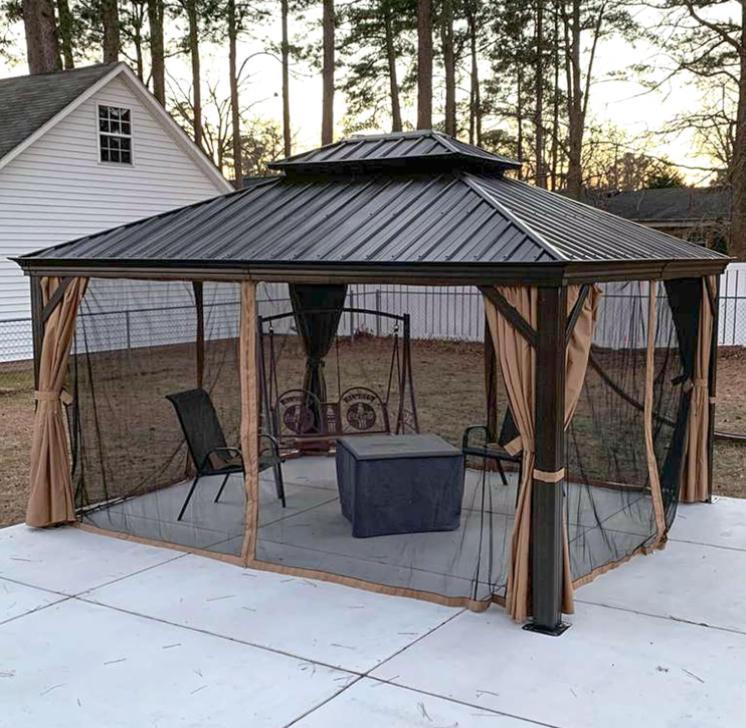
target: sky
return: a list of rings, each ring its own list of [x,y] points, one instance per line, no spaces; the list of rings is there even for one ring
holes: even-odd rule
[[[610,76],[625,70],[628,63],[649,61],[662,69],[669,63],[660,50],[645,40],[630,43],[620,38],[602,40],[598,50],[589,108],[591,119],[601,124],[612,123],[625,129],[632,139],[649,132],[664,129],[672,117],[697,107],[700,91],[685,77],[675,77],[654,92],[647,92],[639,79],[619,80]],[[263,38],[245,38],[239,45],[239,66],[246,58],[246,76],[242,88],[242,104],[251,104],[249,115],[277,121],[281,120],[280,65],[277,59],[262,52],[266,37],[280,38],[279,16],[260,30]],[[319,71],[300,62],[291,66],[291,122],[294,139],[294,153],[319,146],[321,119],[321,80]],[[676,138],[656,137],[648,152],[688,167],[707,166],[711,161],[697,153],[691,134],[683,133]],[[227,98],[227,42],[225,46],[204,44],[201,49],[204,83],[216,83]],[[168,59],[166,72],[185,89],[189,84],[189,63],[186,57]],[[24,62],[13,66],[0,60],[0,77],[27,73]],[[341,135],[341,119],[345,111],[343,95],[335,94],[335,119],[338,123],[337,136]],[[707,173],[683,169],[689,184],[706,184]],[[290,36],[304,34],[303,41],[316,40],[307,30],[308,25],[291,24]],[[23,45],[23,27],[19,24],[11,28],[21,57]],[[653,23],[655,18],[648,10],[640,10],[638,20],[642,23]],[[405,120],[414,121],[415,109],[404,106],[403,113]]]

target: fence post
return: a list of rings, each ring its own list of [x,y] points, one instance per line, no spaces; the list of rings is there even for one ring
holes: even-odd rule
[[[131,349],[131,340],[130,319],[130,315],[129,311],[125,311],[125,322],[126,340],[127,350]]]
[[[376,289],[375,294],[375,302],[376,311],[381,312],[381,293],[380,289]],[[376,316],[376,336],[380,338],[381,332],[380,316]]]
[[[350,311],[349,329],[350,337],[351,342],[354,341],[354,315],[352,311]],[[350,291],[349,295],[350,299],[350,308],[354,308],[355,304],[355,295],[353,291]]]

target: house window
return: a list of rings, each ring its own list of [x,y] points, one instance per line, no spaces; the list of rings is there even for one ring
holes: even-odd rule
[[[131,110],[126,108],[100,105],[98,109],[98,119],[100,162],[132,164],[132,141]]]

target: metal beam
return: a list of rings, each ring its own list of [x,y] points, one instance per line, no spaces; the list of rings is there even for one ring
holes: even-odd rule
[[[538,344],[536,354],[535,426],[535,468],[552,474],[565,466],[564,410],[565,406],[565,334],[567,322],[567,288],[561,287],[553,289],[539,288],[538,293]],[[532,486],[532,603],[533,622],[526,626],[535,631],[555,635],[560,634],[566,628],[561,621],[561,608],[563,573],[563,482],[549,483],[534,478]]]
[[[570,343],[574,329],[579,317],[582,312],[584,304],[590,292],[590,286],[586,284],[581,287],[579,294],[567,323],[566,328],[565,341],[566,345]]]
[[[537,344],[537,333],[522,316],[494,287],[486,286],[480,286],[479,289],[484,296],[488,298],[508,321],[532,347],[536,348]]]
[[[45,324],[53,311],[61,301],[66,291],[73,279],[72,277],[66,277],[61,279],[60,283],[50,296],[49,300],[43,308],[41,312],[41,318],[43,323]]]

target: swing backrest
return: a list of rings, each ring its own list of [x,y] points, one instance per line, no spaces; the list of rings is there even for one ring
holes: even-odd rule
[[[338,402],[340,431],[338,435],[391,433],[388,409],[383,399],[372,389],[365,387],[352,387],[343,392]]]

